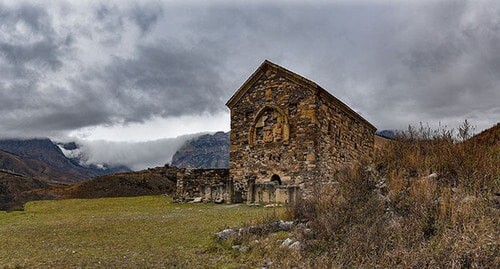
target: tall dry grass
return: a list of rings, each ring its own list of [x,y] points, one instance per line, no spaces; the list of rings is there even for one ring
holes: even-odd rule
[[[310,235],[304,235],[305,249],[295,265],[312,268],[352,268],[498,268],[500,261],[499,201],[500,169],[500,142],[486,143],[480,139],[471,138],[471,125],[466,121],[456,132],[443,128],[435,130],[422,125],[418,128],[411,127],[402,133],[387,147],[376,151],[370,160],[362,160],[355,168],[342,171],[337,175],[337,184],[322,185],[315,190],[314,198],[298,203],[295,209],[295,217],[308,219],[314,233]]]

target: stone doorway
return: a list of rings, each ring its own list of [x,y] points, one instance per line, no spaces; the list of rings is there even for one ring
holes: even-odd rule
[[[280,175],[274,174],[273,174],[270,181],[273,183],[275,183],[277,185],[282,185],[282,182],[280,177],[278,176]]]

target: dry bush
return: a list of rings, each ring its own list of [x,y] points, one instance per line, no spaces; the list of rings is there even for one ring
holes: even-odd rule
[[[499,264],[499,211],[498,198],[500,179],[500,144],[497,139],[494,143],[485,144],[470,135],[471,127],[467,121],[456,132],[443,128],[436,130],[421,125],[418,129],[411,127],[396,138],[390,146],[376,152],[371,160],[363,161],[354,168],[342,171],[337,175],[338,183],[318,187],[311,199],[299,202],[294,210],[296,218],[309,220],[314,232],[313,236],[306,241],[306,249],[298,266],[308,268],[357,267],[370,268],[374,267],[389,268],[493,268]]]

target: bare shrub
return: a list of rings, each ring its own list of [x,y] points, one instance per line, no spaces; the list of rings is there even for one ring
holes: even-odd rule
[[[371,160],[363,160],[353,168],[342,171],[336,176],[338,183],[333,185],[323,185],[316,189],[312,199],[299,202],[295,209],[296,219],[308,219],[314,232],[313,238],[306,243],[306,250],[300,266],[307,268],[354,267],[370,268],[375,267],[431,268],[486,268],[498,265],[499,241],[499,217],[498,198],[500,178],[500,142],[486,144],[472,135],[473,127],[466,120],[457,133],[444,127],[434,130],[422,124],[417,128],[410,126],[407,131],[401,133],[389,146],[375,152]]]

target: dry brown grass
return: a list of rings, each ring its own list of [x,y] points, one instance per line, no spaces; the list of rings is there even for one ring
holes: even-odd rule
[[[500,263],[499,209],[498,198],[500,179],[500,142],[483,144],[480,139],[470,139],[470,126],[466,121],[456,134],[447,129],[433,130],[424,126],[403,132],[390,146],[377,150],[371,161],[363,161],[356,168],[340,172],[337,176],[339,184],[324,186],[318,189],[312,200],[297,204],[296,217],[309,219],[314,231],[313,236],[305,237],[306,249],[299,254],[300,259],[281,258],[278,266],[297,266],[307,268],[447,268],[496,268]],[[435,172],[438,177],[428,176]]]

